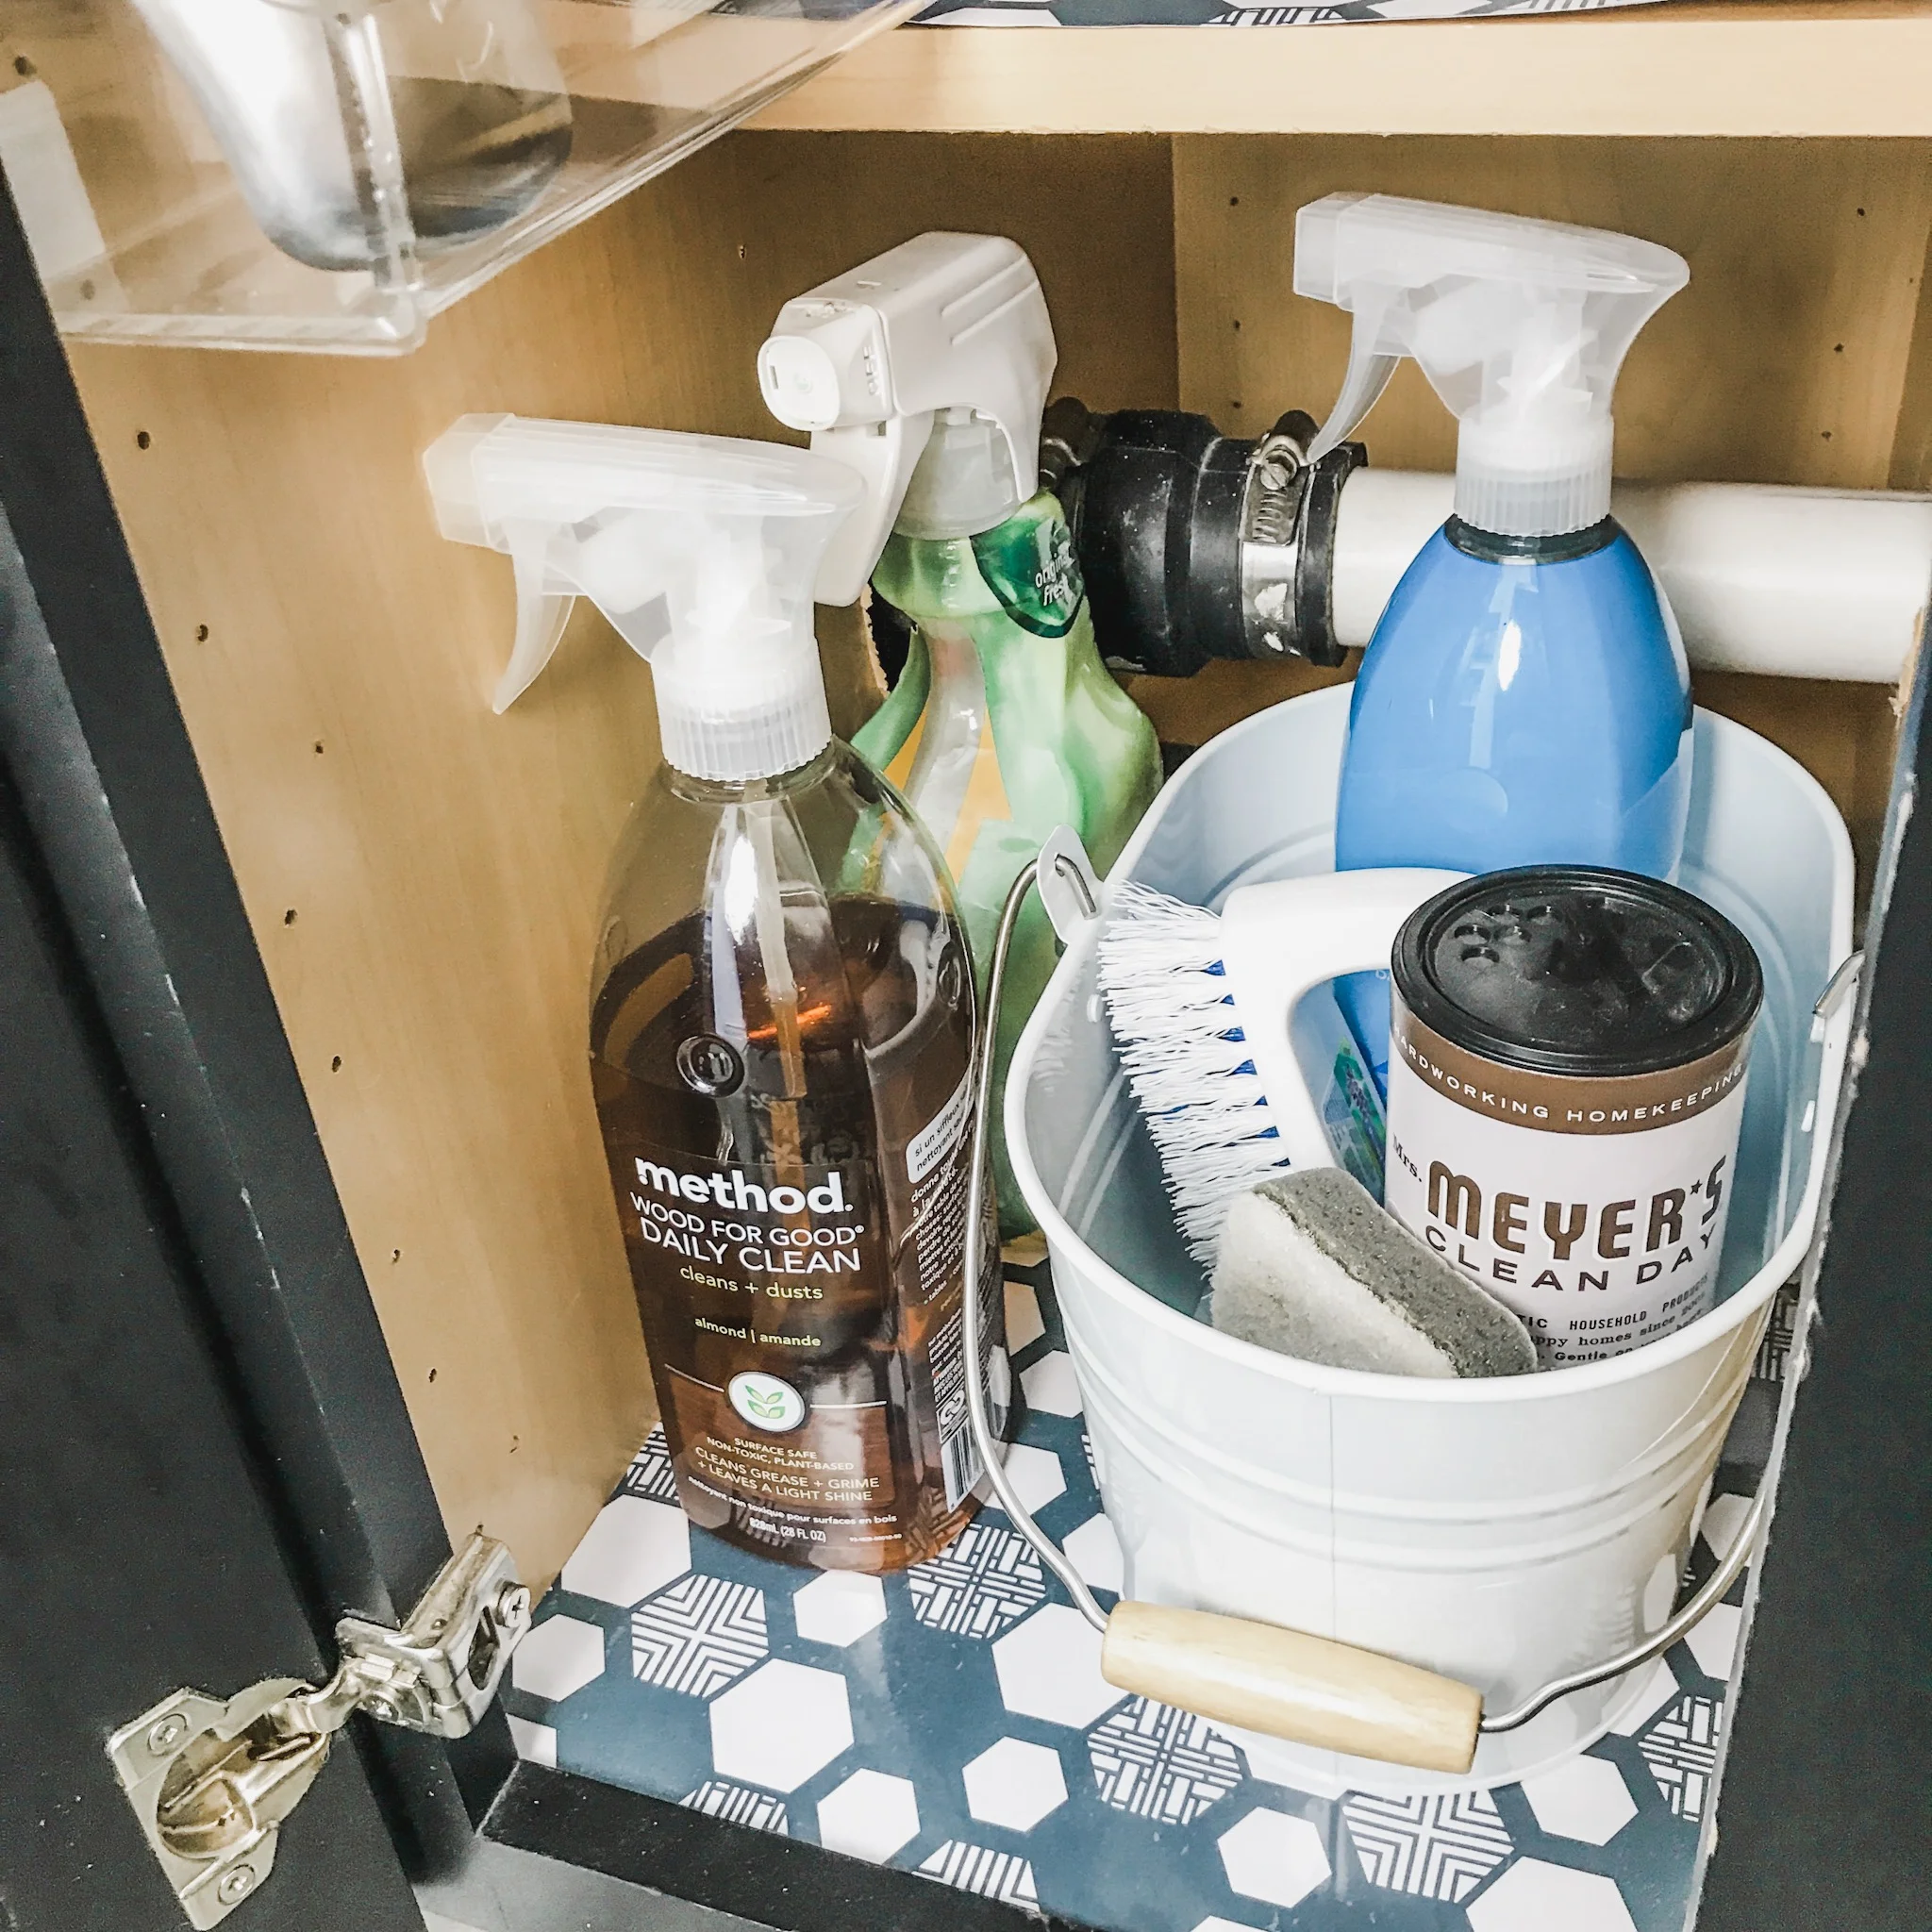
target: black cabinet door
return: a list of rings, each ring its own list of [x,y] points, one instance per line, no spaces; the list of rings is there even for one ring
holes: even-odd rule
[[[185,1924],[103,1748],[110,1733],[179,1687],[225,1697],[266,1675],[321,1680],[335,1662],[330,1632],[347,1611],[390,1620],[411,1603],[449,1552],[444,1533],[68,371],[10,201],[0,188],[0,1926],[10,1932],[143,1932]],[[501,1717],[458,1750],[356,1720],[280,1841],[275,1871],[233,1923],[272,1932],[399,1932],[421,1925],[408,1879],[451,1866],[512,1759]]]

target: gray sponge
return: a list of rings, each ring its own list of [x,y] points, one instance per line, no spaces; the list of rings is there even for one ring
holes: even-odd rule
[[[1535,1345],[1515,1315],[1388,1214],[1351,1174],[1338,1168],[1299,1169],[1235,1198],[1222,1234],[1212,1283],[1211,1325],[1270,1350],[1311,1362],[1383,1374],[1441,1377],[1516,1374],[1536,1370]]]

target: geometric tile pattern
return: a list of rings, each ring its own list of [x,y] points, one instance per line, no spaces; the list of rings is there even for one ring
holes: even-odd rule
[[[1101,1800],[1114,1809],[1173,1824],[1188,1824],[1245,1780],[1245,1769],[1235,1747],[1202,1718],[1138,1696],[1089,1734],[1089,1753]]]
[[[662,1424],[653,1429],[625,1473],[620,1485],[621,1492],[654,1501],[675,1505],[678,1501],[675,1478]]]
[[[1218,1838],[1217,1846],[1231,1889],[1245,1897],[1291,1908],[1331,1877],[1331,1868],[1319,1829],[1308,1819],[1266,1807],[1257,1807]]]
[[[1616,1883],[1610,1876],[1557,1865],[1541,1859],[1525,1858],[1513,1864],[1466,1908],[1472,1932],[1636,1932],[1635,1923]]]
[[[1103,1677],[1100,1669],[1101,1638],[1071,1606],[1050,1603],[991,1645],[1000,1698],[1008,1710],[1074,1729],[1088,1727],[1123,1701],[1124,1693]]]
[[[1566,1864],[1549,1864],[1541,1858],[1520,1858],[1490,1889],[1473,1898],[1467,1913],[1472,1932],[1638,1932],[1616,1881],[1599,1873],[1579,1873]]]
[[[791,1565],[691,1526],[676,1505],[661,1435],[653,1431],[517,1653],[503,1701],[526,1757],[649,1793],[730,1824],[808,1841],[1104,1932],[1683,1932],[1712,1788],[1725,1680],[1736,1678],[1741,1614],[1733,1607],[1639,1673],[1611,1736],[1509,1790],[1319,1799],[1254,1777],[1240,1747],[1200,1721],[1108,1684],[1099,1670],[1100,1641],[997,1508],[990,1507],[932,1563],[883,1578]],[[1044,1267],[1025,1270],[1007,1258],[1015,1423],[1007,1470],[1105,1604],[1123,1589],[1122,1546],[1101,1506],[1062,1324]],[[1734,1533],[1773,1435],[1761,1382],[1724,1447],[1692,1574],[1704,1574]],[[833,1885],[806,1868],[799,1884]]]
[[[641,1605],[630,1615],[633,1671],[641,1681],[693,1696],[708,1698],[743,1674],[768,1653],[763,1593],[751,1586],[692,1573]]]
[[[854,1740],[847,1681],[836,1673],[773,1658],[714,1700],[708,1707],[712,1764],[719,1773],[786,1793],[794,1790],[849,1749]]]
[[[1024,1281],[1008,1278],[1005,1284],[1008,1346],[1016,1354],[1045,1335],[1045,1330],[1037,1297],[1032,1287]]]
[[[1115,0],[1097,15],[1092,0],[933,0],[913,24],[932,27],[1031,27],[1116,25],[1285,27],[1353,23],[1588,10],[1599,7],[1642,4],[1642,0],[1317,0],[1317,4],[1231,5],[1228,0]]]
[[[781,1835],[790,1835],[790,1824],[786,1805],[772,1794],[716,1778],[708,1780],[678,1801],[685,1807],[736,1824]]]
[[[1459,1905],[1512,1853],[1512,1841],[1489,1791],[1384,1796],[1352,1792],[1341,1807],[1348,1832],[1370,1883],[1383,1889]]]
[[[1041,1603],[1047,1590],[1039,1557],[1018,1534],[981,1514],[940,1555],[908,1573],[913,1615],[928,1628],[982,1639],[993,1636]]]
[[[511,1659],[511,1681],[515,1688],[554,1703],[567,1699],[602,1674],[605,1667],[605,1637],[600,1626],[559,1613],[537,1624],[524,1640]]]
[[[921,1874],[964,1890],[998,1899],[1039,1916],[1040,1909],[1033,1867],[1025,1857],[958,1840],[946,1840],[916,1867]]]
[[[508,1720],[518,1757],[525,1761],[554,1767],[557,1763],[557,1734],[554,1727],[513,1716]]]
[[[834,1571],[823,1573],[799,1590],[791,1601],[795,1626],[801,1638],[843,1648],[849,1646],[886,1622],[888,1611],[883,1585],[877,1577],[853,1572]]]
[[[961,1774],[970,1814],[976,1820],[1019,1831],[1030,1831],[1042,1818],[1067,1802],[1069,1795],[1058,1754],[1043,1746],[1005,1736],[964,1766]]]
[[[1707,1676],[1722,1681],[1729,1677],[1741,1630],[1742,1611],[1739,1607],[1721,1603],[1689,1633],[1685,1641],[1699,1667]]]
[[[691,1569],[690,1525],[681,1508],[621,1493],[606,1505],[562,1569],[561,1580],[564,1590],[627,1608]]]
[[[1051,1451],[1024,1441],[1010,1445],[1003,1468],[1010,1486],[1025,1508],[1036,1514],[1066,1491],[1065,1473],[1058,1456]]]
[[[1675,1817],[1693,1823],[1701,1821],[1716,1761],[1722,1724],[1722,1706],[1718,1699],[1687,1691],[1641,1740],[1640,1750]]]
[[[864,1768],[854,1773],[817,1804],[820,1842],[829,1848],[875,1863],[884,1862],[918,1834],[920,1823],[915,1788],[908,1779]]]
[[[1600,1757],[1573,1757],[1524,1780],[1522,1789],[1540,1827],[1547,1834],[1604,1846],[1638,1815],[1638,1807],[1617,1765]]]
[[[1071,1357],[1063,1351],[1054,1349],[1023,1374],[1021,1380],[1027,1405],[1034,1410],[1064,1417],[1078,1416],[1082,1411],[1082,1401]]]
[[[1795,1284],[1788,1284],[1774,1297],[1766,1330],[1753,1363],[1752,1374],[1757,1380],[1781,1382],[1794,1339],[1798,1291]]]

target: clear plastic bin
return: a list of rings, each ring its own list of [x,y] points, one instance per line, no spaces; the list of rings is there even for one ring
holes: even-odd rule
[[[912,13],[911,0],[12,0],[0,31],[0,156],[61,329],[76,339],[395,354],[420,343],[427,320],[508,265],[675,162],[866,38]]]

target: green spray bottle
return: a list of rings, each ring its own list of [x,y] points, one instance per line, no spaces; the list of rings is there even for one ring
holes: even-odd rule
[[[1006,238],[932,232],[919,237],[787,304],[758,358],[762,393],[778,420],[812,433],[812,448],[860,472],[866,497],[834,541],[817,583],[818,602],[852,604],[866,583],[908,622],[911,644],[898,685],[853,742],[903,795],[947,857],[982,984],[994,929],[1008,884],[1058,824],[1072,824],[1103,872],[1112,863],[1161,782],[1154,728],[1102,663],[1064,511],[1038,475],[1039,427],[1058,356],[1042,293],[1026,254]],[[1055,964],[1053,935],[1036,899],[1016,935],[996,1048],[998,1106],[1012,1048]],[[997,1117],[993,1141],[1003,1234],[1032,1225],[1010,1171]]]

